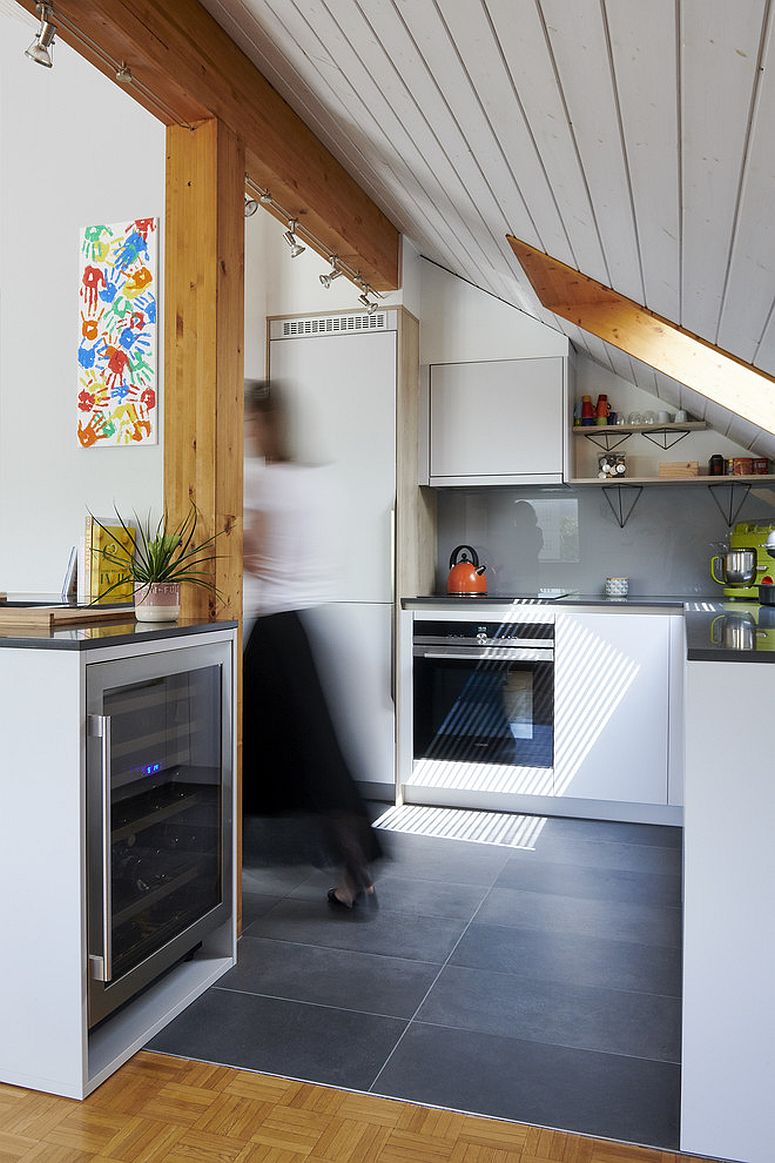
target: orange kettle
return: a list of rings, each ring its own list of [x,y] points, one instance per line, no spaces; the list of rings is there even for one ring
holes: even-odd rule
[[[461,595],[470,595],[485,594],[487,590],[487,582],[485,576],[486,565],[480,565],[478,555],[473,547],[466,545],[459,545],[452,552],[450,558],[450,572],[448,576],[447,588],[448,594]]]

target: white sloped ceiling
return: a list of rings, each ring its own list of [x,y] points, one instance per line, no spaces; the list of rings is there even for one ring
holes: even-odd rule
[[[702,418],[743,445],[773,456],[775,439],[704,397],[551,315],[540,306],[504,237],[509,232],[773,375],[775,371],[775,72],[767,68],[775,39],[775,0],[422,0],[203,0],[210,12],[422,253],[566,333],[578,348],[625,378]]]

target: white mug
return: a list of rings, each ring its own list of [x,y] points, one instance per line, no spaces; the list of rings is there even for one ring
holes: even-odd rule
[[[677,423],[683,423],[687,422],[688,416],[685,410],[681,409],[675,413],[674,422]]]
[[[605,595],[611,597],[622,597],[627,596],[629,588],[629,578],[625,577],[608,577],[605,581]]]
[[[671,417],[669,412],[665,410],[660,410],[657,417],[660,424],[666,424],[671,422]]]

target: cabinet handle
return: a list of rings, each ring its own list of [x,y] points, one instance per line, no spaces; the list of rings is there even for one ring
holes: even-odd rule
[[[98,981],[110,982],[112,978],[112,899],[111,864],[111,717],[106,715],[91,715],[89,723],[90,734],[100,738],[101,816],[101,955],[89,954],[93,976]]]

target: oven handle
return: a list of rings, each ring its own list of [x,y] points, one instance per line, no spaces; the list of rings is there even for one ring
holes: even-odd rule
[[[414,656],[434,660],[444,660],[448,659],[472,661],[522,661],[553,662],[554,656],[554,648],[485,648],[481,650],[459,651],[452,651],[426,650],[415,647],[413,651]]]
[[[89,954],[93,977],[99,981],[110,982],[112,978],[112,941],[111,828],[111,718],[107,715],[90,715],[89,720],[89,735],[100,738],[101,770],[101,921],[102,954]]]

